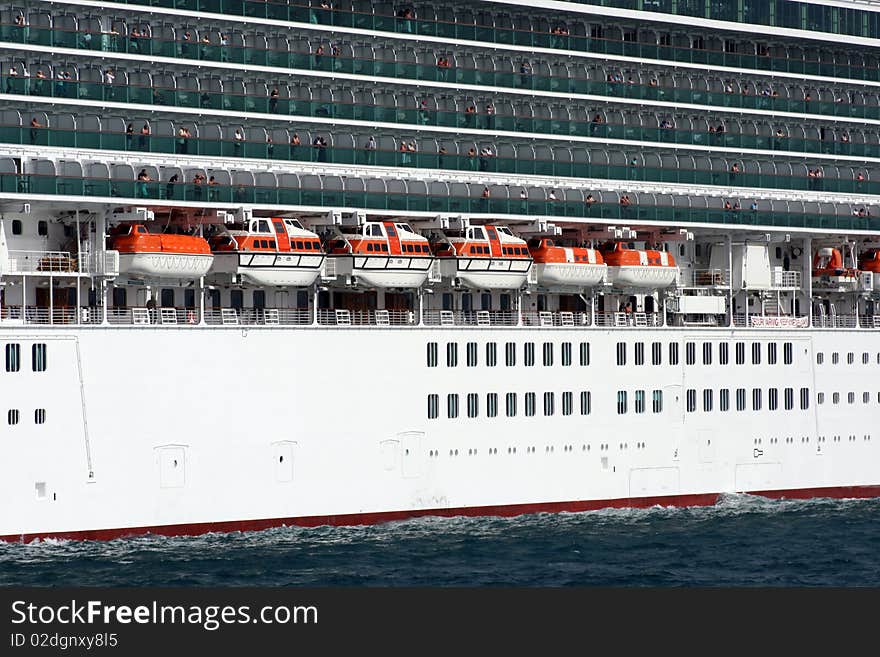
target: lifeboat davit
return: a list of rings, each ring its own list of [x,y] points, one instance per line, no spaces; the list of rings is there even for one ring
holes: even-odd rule
[[[845,267],[843,256],[840,250],[836,248],[825,247],[817,250],[814,256],[812,275],[813,284],[817,286],[828,286],[836,288],[853,290],[858,287],[859,279],[859,270],[852,267]]]
[[[542,238],[534,238],[528,242],[528,248],[535,264],[538,283],[545,286],[589,287],[597,285],[603,282],[607,273],[607,267],[599,250],[582,247],[566,247],[556,245],[552,239]]]
[[[621,242],[615,242],[602,248],[602,255],[608,267],[608,279],[615,287],[634,287],[657,288],[666,287],[673,284],[677,280],[679,273],[679,269],[672,254],[664,251],[632,249],[628,244]]]
[[[441,261],[441,273],[444,278],[457,279],[460,284],[473,289],[519,289],[526,281],[532,260],[525,240],[515,236],[506,226],[485,225],[466,228],[464,236],[456,237],[447,237],[445,242],[435,244],[435,254]]]
[[[368,287],[383,288],[418,288],[426,282],[434,259],[427,239],[413,230],[408,224],[389,221],[364,223],[355,234],[342,234],[328,243],[328,256],[336,260],[336,274],[354,277],[357,283]]]
[[[119,224],[112,229],[108,241],[108,248],[119,252],[119,272],[149,278],[198,278],[204,276],[212,266],[213,258],[208,241],[201,237],[187,235],[150,233],[143,224]]]
[[[325,255],[321,248],[319,237],[314,233],[304,228],[297,220],[288,218],[254,218],[244,225],[227,229],[211,238],[210,244],[214,255],[214,264],[210,273],[235,275],[251,285],[286,287],[306,287],[314,283],[320,273]]]

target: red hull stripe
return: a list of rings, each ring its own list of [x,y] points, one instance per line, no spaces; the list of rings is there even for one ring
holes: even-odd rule
[[[682,507],[691,506],[712,506],[720,498],[718,493],[597,500],[436,509],[411,510],[335,515],[210,522],[202,523],[55,532],[0,536],[0,540],[7,542],[29,542],[37,539],[104,540],[153,534],[167,536],[197,535],[211,532],[258,531],[281,526],[299,526],[306,527],[325,526],[365,525],[425,516],[453,517],[458,516],[513,516],[533,513],[578,512],[612,508],[645,508],[657,505]],[[845,498],[867,498],[880,497],[880,485],[761,491],[755,491],[748,494],[775,499]]]

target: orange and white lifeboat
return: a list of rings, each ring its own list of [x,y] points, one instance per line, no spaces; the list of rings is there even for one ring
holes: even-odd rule
[[[120,273],[153,278],[198,278],[204,276],[212,265],[213,257],[207,240],[198,236],[152,233],[142,224],[119,224],[112,229],[108,241],[108,248],[119,252],[119,269]]]
[[[328,243],[328,256],[335,260],[337,275],[352,276],[359,285],[377,288],[418,288],[426,282],[434,259],[427,238],[415,232],[407,223],[387,221],[375,221],[362,224],[355,235],[343,233]]]
[[[519,289],[526,281],[532,260],[525,240],[517,237],[505,226],[484,225],[467,227],[463,236],[447,237],[446,241],[435,245],[435,254],[441,261],[441,274],[444,278],[457,279],[461,285],[476,289]]]
[[[253,218],[245,225],[225,230],[212,238],[210,243],[215,258],[211,273],[235,275],[245,282],[253,285],[287,287],[305,287],[311,285],[319,276],[325,255],[321,248],[319,237],[313,232],[306,229],[294,218]]]
[[[599,250],[582,247],[566,247],[556,245],[552,239],[544,238],[534,238],[528,241],[528,248],[535,264],[538,283],[545,286],[563,286],[580,288],[594,286],[603,282],[607,273],[607,267]]]
[[[853,267],[845,267],[843,255],[840,250],[836,248],[825,247],[817,249],[813,261],[812,279],[814,285],[819,286],[847,289],[857,289],[859,282],[859,270]]]
[[[862,254],[859,261],[859,267],[861,271],[869,272],[873,272],[873,289],[880,292],[880,249],[873,249]]]
[[[635,287],[656,288],[665,287],[671,285],[678,279],[679,269],[672,254],[664,251],[631,248],[626,242],[615,242],[605,246],[602,250],[604,260],[608,267],[608,277],[611,284],[617,287]]]

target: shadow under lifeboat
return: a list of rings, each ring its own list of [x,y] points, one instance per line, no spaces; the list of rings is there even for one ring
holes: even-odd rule
[[[208,241],[199,236],[167,233],[150,233],[145,225],[139,224],[119,224],[111,229],[108,241],[108,248],[119,252],[119,272],[128,274],[152,278],[199,278],[205,275],[212,266],[213,258]]]
[[[569,247],[556,245],[553,239],[546,238],[531,238],[528,243],[528,249],[534,261],[538,283],[545,286],[591,287],[602,283],[605,279],[608,268],[600,252],[595,249],[583,247]]]
[[[672,285],[678,278],[679,270],[673,255],[664,251],[645,249],[634,249],[624,242],[613,242],[602,248],[602,255],[608,267],[608,278],[610,283],[617,287],[629,287],[660,288]]]
[[[858,269],[845,266],[842,252],[838,248],[824,247],[818,249],[814,255],[812,273],[812,282],[815,287],[831,287],[836,289],[853,290],[858,289],[860,273]]]
[[[859,270],[866,272],[872,272],[873,276],[873,289],[880,292],[880,249],[872,249],[862,254],[859,260]]]
[[[337,275],[353,277],[359,284],[377,288],[418,288],[426,282],[434,260],[427,238],[415,232],[407,223],[387,221],[364,222],[358,229],[358,233],[342,233],[328,242],[328,257],[335,259]]]
[[[295,218],[253,218],[246,224],[231,227],[212,237],[210,243],[215,258],[211,273],[235,275],[248,284],[263,286],[306,287],[314,283],[320,274],[325,257],[317,234],[304,228]]]
[[[435,245],[435,254],[440,261],[441,275],[445,278],[456,279],[464,286],[476,289],[519,289],[526,281],[532,260],[525,240],[515,236],[507,226],[484,225],[467,227],[463,236],[447,236],[445,241]]]

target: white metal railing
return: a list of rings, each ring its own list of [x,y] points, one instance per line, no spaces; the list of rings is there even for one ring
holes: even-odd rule
[[[597,313],[595,322],[596,326],[607,327],[659,327],[663,325],[663,318],[661,313],[629,312],[614,312],[610,313]]]
[[[858,317],[854,314],[842,314],[828,315],[814,314],[812,318],[813,327],[826,328],[854,328],[858,326]]]
[[[590,325],[590,317],[588,313],[578,313],[563,311],[541,311],[539,312],[524,312],[522,315],[522,324],[528,326],[555,327],[565,327],[586,326]]]
[[[711,287],[716,286],[727,287],[730,283],[730,269],[707,269],[681,270],[681,280],[680,284],[685,287]]]
[[[422,317],[423,323],[427,325],[452,326],[517,326],[517,313],[513,311],[460,311],[438,310],[425,310]]]
[[[10,251],[8,257],[8,273],[76,273],[78,266],[77,260],[70,252],[54,251]]]
[[[775,289],[778,288],[800,288],[802,276],[800,271],[787,271],[776,269],[772,270],[771,287]]]
[[[317,317],[319,325],[354,326],[395,326],[414,325],[418,322],[415,311],[401,310],[359,310],[337,309],[319,309]]]
[[[205,310],[205,323],[211,325],[253,326],[266,325],[307,325],[312,323],[312,312],[307,309],[254,308],[218,308]]]
[[[119,275],[119,252],[114,250],[107,250],[103,255],[95,253],[88,255],[88,271],[95,274],[100,275],[114,277]]]

